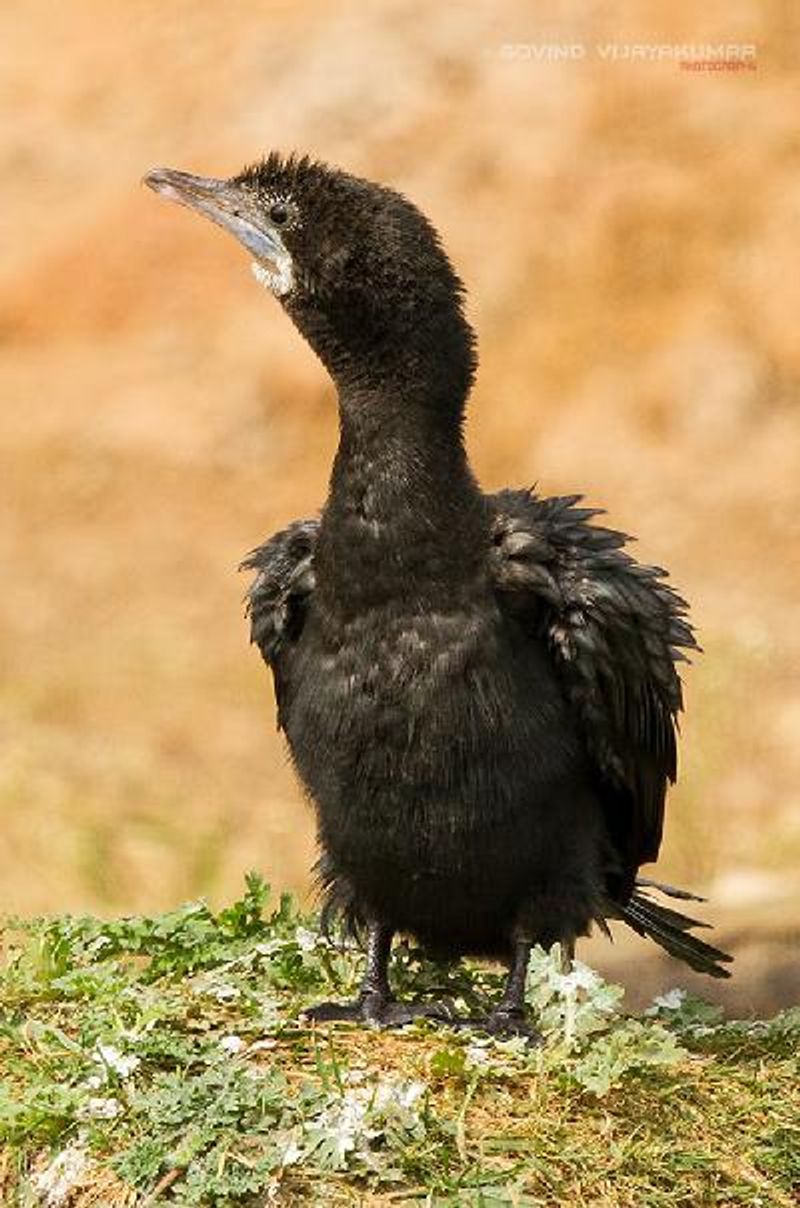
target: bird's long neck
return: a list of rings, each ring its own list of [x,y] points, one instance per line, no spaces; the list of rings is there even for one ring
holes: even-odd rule
[[[340,441],[333,468],[316,561],[318,589],[351,610],[408,598],[440,608],[445,597],[452,599],[462,585],[475,581],[485,558],[486,526],[483,498],[469,468],[461,432],[460,408],[442,407],[429,398],[360,389],[340,394]]]

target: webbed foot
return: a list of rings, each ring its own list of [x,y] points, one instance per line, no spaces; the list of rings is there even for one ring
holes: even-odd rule
[[[516,944],[512,956],[509,974],[504,994],[496,1006],[484,1016],[460,1017],[451,1021],[455,1028],[469,1028],[498,1037],[523,1037],[531,1048],[543,1041],[542,1033],[529,1021],[525,1008],[525,982],[530,949],[530,943],[523,941]]]
[[[460,1017],[453,1026],[475,1029],[500,1038],[524,1037],[530,1046],[535,1046],[543,1042],[543,1035],[527,1018],[524,1011],[502,1007],[497,1007],[485,1016],[469,1017]]]
[[[421,1018],[447,1022],[456,1017],[452,1007],[447,1002],[400,1002],[382,994],[368,993],[349,1003],[324,1002],[306,1009],[303,1014],[308,1021],[321,1023],[334,1022],[355,1022],[384,1028],[401,1027]]]

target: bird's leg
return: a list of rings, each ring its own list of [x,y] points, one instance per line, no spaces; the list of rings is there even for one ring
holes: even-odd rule
[[[521,1035],[534,1040],[541,1040],[540,1033],[527,1021],[525,1005],[525,995],[527,972],[531,948],[531,944],[526,941],[515,941],[505,988],[502,997],[486,1019],[485,1025],[490,1034]]]
[[[561,947],[562,959],[561,961],[563,974],[569,974],[572,970],[573,963],[575,959],[575,940],[566,942],[562,941]]]
[[[367,1017],[379,1013],[391,998],[391,992],[388,974],[388,967],[393,933],[391,929],[381,924],[373,924],[369,929],[365,968],[360,989],[359,998]]]
[[[315,1022],[349,1021],[375,1024],[381,1026],[400,1026],[421,1017],[444,1020],[449,1017],[449,1009],[446,1004],[426,1003],[402,1003],[393,999],[388,974],[388,965],[394,929],[379,923],[371,923],[368,930],[366,966],[358,996],[352,1003],[325,1002],[304,1011],[307,1018]]]
[[[523,1018],[525,1013],[525,992],[527,972],[531,945],[524,941],[515,943],[505,988],[502,996],[492,1014],[496,1016],[507,1016],[511,1018]]]
[[[452,1021],[455,1027],[466,1027],[500,1036],[524,1036],[533,1044],[538,1043],[542,1040],[540,1032],[528,1021],[525,1006],[525,994],[527,971],[531,947],[528,941],[515,941],[504,991],[498,1003],[486,1016],[462,1017]]]

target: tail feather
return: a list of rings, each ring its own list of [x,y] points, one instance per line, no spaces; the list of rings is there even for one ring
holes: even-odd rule
[[[637,884],[631,899],[621,910],[621,918],[641,935],[650,937],[671,955],[683,961],[696,971],[718,978],[728,978],[731,972],[723,966],[733,960],[730,955],[692,934],[692,929],[709,925],[685,915],[654,900],[643,888],[655,888],[670,896],[690,900],[699,900],[694,895],[649,881],[640,880]]]
[[[655,902],[649,896],[636,892],[631,904],[638,908],[643,904],[652,906],[657,909],[659,923],[663,926],[668,926],[684,933],[695,928],[706,929],[711,929],[710,924],[679,912],[671,907]]]
[[[647,878],[639,877],[635,880],[637,888],[650,888],[655,889],[666,896],[681,900],[703,902],[707,899],[690,891]]]

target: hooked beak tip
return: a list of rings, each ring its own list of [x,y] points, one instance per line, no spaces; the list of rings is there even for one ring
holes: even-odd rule
[[[147,172],[141,179],[141,184],[157,192],[161,187],[167,183],[165,178],[168,172],[167,169],[158,168]]]
[[[147,172],[142,178],[141,183],[155,192],[177,200],[189,191],[186,187],[194,179],[187,174],[172,169],[158,168]]]

